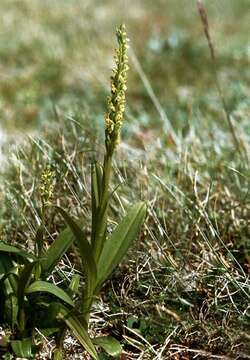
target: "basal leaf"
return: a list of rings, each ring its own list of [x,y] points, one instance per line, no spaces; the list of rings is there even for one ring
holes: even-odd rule
[[[30,338],[25,338],[27,339],[19,340],[12,340],[11,342],[11,346],[13,351],[17,357],[26,358],[33,358],[33,352],[32,339]]]
[[[93,359],[97,360],[98,358],[95,348],[89,336],[86,328],[82,324],[79,320],[77,316],[69,313],[66,307],[61,306],[58,316],[58,320],[59,319],[63,320],[72,332],[74,335],[85,349],[93,358]]]
[[[135,239],[139,232],[141,226],[144,220],[146,213],[146,207],[145,203],[141,202],[135,205],[129,210],[127,214],[120,223],[115,229],[111,235],[106,241],[98,263],[98,273],[97,288],[104,282],[111,273],[115,267],[119,264],[123,257],[126,253],[131,243]]]
[[[34,259],[34,256],[31,254],[12,245],[5,244],[5,243],[0,241],[0,253],[2,252],[7,253],[11,253],[22,256],[23,257],[29,259]]]
[[[111,356],[114,357],[118,357],[121,355],[122,349],[120,342],[111,336],[103,336],[101,337],[97,337],[92,340],[94,344],[100,347],[107,353]]]
[[[36,281],[32,283],[25,291],[26,294],[30,294],[36,292],[46,292],[51,294],[62,300],[68,304],[72,306],[74,306],[74,303],[70,297],[67,293],[57,286],[53,284],[49,283],[45,281]]]
[[[97,272],[96,263],[93,254],[91,246],[86,238],[84,233],[75,221],[61,208],[57,207],[58,210],[70,228],[74,235],[77,243],[86,277],[86,283],[84,295],[83,306],[83,311],[87,314],[89,307],[92,302],[93,293],[96,283],[97,276]]]
[[[20,250],[14,246],[6,244],[2,242],[0,242],[0,251],[7,252],[18,253]]]

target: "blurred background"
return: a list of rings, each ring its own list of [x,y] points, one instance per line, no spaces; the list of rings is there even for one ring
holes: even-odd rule
[[[37,131],[47,121],[51,122],[55,105],[67,112],[84,111],[91,114],[96,119],[101,118],[105,109],[105,101],[109,88],[109,79],[113,62],[113,50],[115,44],[115,27],[121,23],[126,24],[131,47],[139,63],[136,67],[134,56],[130,61],[127,116],[129,121],[143,128],[156,129],[161,128],[163,119],[152,100],[152,91],[175,129],[181,132],[186,131],[190,121],[195,121],[193,113],[205,110],[207,118],[210,114],[214,115],[220,106],[210,68],[210,56],[195,1],[187,0],[111,0],[107,1],[89,0],[0,0],[0,119],[1,133],[8,131]],[[250,16],[248,0],[204,0],[208,13],[211,34],[216,47],[219,76],[232,110],[240,117],[249,114],[250,47],[249,38],[249,24]]]

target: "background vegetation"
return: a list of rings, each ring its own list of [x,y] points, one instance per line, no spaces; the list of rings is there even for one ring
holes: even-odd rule
[[[249,269],[250,265],[249,191],[250,179],[249,163],[236,151],[216,88],[208,49],[195,2],[170,0],[83,1],[2,0],[0,4],[1,19],[0,26],[0,96],[1,108],[0,139],[2,143],[0,196],[2,205],[0,226],[2,240],[29,246],[38,221],[38,206],[37,191],[42,170],[49,164],[56,172],[56,198],[59,205],[90,218],[90,195],[89,160],[93,153],[103,149],[98,145],[103,137],[105,102],[109,87],[109,77],[113,62],[114,28],[125,21],[131,42],[127,108],[122,141],[116,160],[116,175],[113,180],[113,189],[119,185],[113,203],[113,221],[120,217],[117,208],[140,198],[149,202],[149,211],[141,236],[122,265],[107,285],[96,303],[91,325],[99,333],[112,335],[124,342],[124,359],[201,359],[205,358],[238,359],[250,359]],[[218,77],[231,114],[241,146],[250,158],[250,86],[250,58],[248,0],[211,0],[205,2],[210,22],[211,35],[216,46]],[[77,258],[73,250],[59,265],[69,279],[80,269]],[[59,229],[64,226],[52,211],[48,217],[47,242],[52,241]],[[67,359],[73,351],[81,352],[69,335],[65,345]],[[48,355],[52,345],[47,343],[44,350],[44,358]]]

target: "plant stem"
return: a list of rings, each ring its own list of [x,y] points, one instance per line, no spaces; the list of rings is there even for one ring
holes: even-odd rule
[[[112,172],[112,152],[107,149],[106,153],[104,157],[103,166],[103,172],[100,193],[100,203],[98,207],[94,213],[92,213],[92,244],[93,252],[96,263],[98,263],[104,244],[106,238],[107,224],[107,218],[109,203],[109,185]],[[88,325],[89,322],[90,312],[94,297],[94,293],[96,286],[94,283],[90,295],[88,292],[88,298],[83,298],[83,307],[84,319]],[[85,280],[88,281],[88,279]]]

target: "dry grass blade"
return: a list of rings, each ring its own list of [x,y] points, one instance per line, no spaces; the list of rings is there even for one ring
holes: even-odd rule
[[[197,1],[198,12],[199,12],[205,35],[207,40],[212,62],[212,68],[214,75],[216,87],[220,98],[229,128],[232,135],[233,141],[236,149],[239,153],[242,158],[243,162],[249,163],[249,161],[246,150],[244,145],[239,138],[231,117],[230,111],[227,104],[219,79],[217,72],[217,66],[216,62],[215,49],[210,33],[208,18],[205,6],[204,5],[201,0]]]

